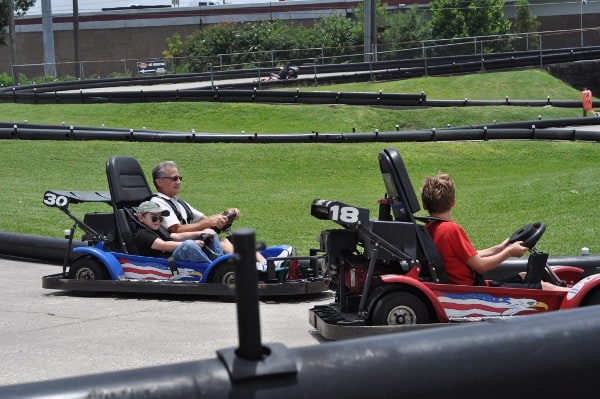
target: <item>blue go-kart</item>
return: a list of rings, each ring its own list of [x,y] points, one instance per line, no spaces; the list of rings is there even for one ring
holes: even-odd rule
[[[135,231],[141,227],[135,216],[133,208],[151,197],[152,193],[142,169],[135,158],[124,156],[113,156],[107,161],[106,170],[110,191],[79,191],[49,190],[45,192],[43,201],[45,205],[58,208],[74,221],[72,228],[64,232],[68,242],[62,273],[43,276],[42,288],[84,292],[116,292],[228,296],[235,295],[235,264],[232,260],[233,254],[226,254],[216,258],[210,263],[201,263],[176,261],[171,258],[158,258],[139,255],[135,241]],[[298,256],[290,245],[276,245],[260,249],[261,254],[267,259],[267,271],[259,273],[259,296],[299,295],[320,293],[328,290],[328,282],[321,272],[322,255],[313,250],[309,256]],[[86,213],[82,220],[70,212],[69,205],[80,203],[104,203],[112,206],[112,211]],[[81,241],[73,239],[78,227],[85,232]]]

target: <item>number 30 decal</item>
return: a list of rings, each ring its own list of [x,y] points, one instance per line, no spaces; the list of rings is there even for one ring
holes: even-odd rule
[[[345,206],[341,207],[339,205],[335,205],[330,207],[331,213],[331,220],[340,222],[345,223],[357,223],[359,220],[359,211],[357,208]]]
[[[55,193],[50,192],[46,192],[44,195],[43,203],[48,206],[53,207],[63,207],[68,205],[68,198],[65,196],[60,195],[56,195]]]

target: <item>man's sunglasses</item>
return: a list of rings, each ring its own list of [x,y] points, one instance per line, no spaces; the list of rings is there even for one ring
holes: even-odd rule
[[[164,217],[160,216],[153,215],[152,217],[151,215],[151,221],[154,223],[158,221],[162,221]]]
[[[183,177],[181,176],[162,176],[164,177],[160,177],[160,179],[166,179],[174,181],[182,181],[183,179]]]

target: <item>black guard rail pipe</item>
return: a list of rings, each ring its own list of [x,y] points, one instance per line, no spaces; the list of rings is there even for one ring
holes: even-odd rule
[[[551,266],[573,266],[582,268],[584,271],[584,276],[600,273],[600,255],[582,255],[580,256],[552,256],[548,258],[547,264]],[[489,279],[496,279],[508,276],[517,273],[526,271],[528,258],[522,259],[510,259],[503,262],[500,266],[489,272],[485,273],[484,278]]]
[[[68,246],[68,240],[65,238],[57,238],[0,231],[0,256],[10,258],[31,261],[62,265],[64,261]],[[73,247],[88,246],[87,242],[74,240],[72,244]],[[71,261],[75,259],[75,254],[71,252],[69,260]]]
[[[600,329],[600,312],[597,306],[490,322],[486,322],[349,340],[292,349],[281,348],[288,361],[280,367],[268,364],[268,355],[257,361],[233,358],[233,362],[243,360],[247,369],[260,370],[264,365],[271,370],[254,375],[237,376],[223,358],[221,350],[218,358],[161,366],[0,387],[0,396],[4,399],[37,399],[54,397],[123,399],[128,398],[164,399],[237,398],[289,399],[313,397],[360,398],[416,398],[453,397],[465,399],[480,399],[482,394],[488,399],[545,397],[549,398],[588,397],[597,390],[597,371],[600,366],[600,347],[597,343]]]
[[[260,90],[254,87],[245,89],[238,88],[192,89],[154,90],[150,87],[133,91],[96,91],[62,92],[58,91],[50,92],[30,92],[0,93],[0,102],[34,104],[87,104],[110,103],[144,103],[167,102],[225,102],[248,103],[281,104],[335,104],[358,105],[373,105],[407,107],[456,107],[479,106],[514,106],[543,107],[550,106],[564,108],[582,108],[581,100],[559,100],[548,97],[544,99],[512,99],[508,98],[493,100],[475,100],[466,98],[457,100],[445,100],[427,99],[426,94],[422,93],[347,92],[345,92],[296,90]]]
[[[65,126],[0,123],[0,139],[43,140],[102,140],[152,142],[213,143],[348,143],[375,142],[421,142],[479,140],[575,140],[596,142],[600,141],[600,130],[582,128],[577,125],[600,125],[600,118],[581,118],[555,121],[536,121],[516,122],[512,124],[491,124],[487,126],[462,127],[458,128],[434,128],[425,130],[377,131],[366,133],[321,133],[317,132],[297,134],[249,134],[245,133],[233,134],[193,132],[189,133],[161,131],[116,129]],[[552,127],[554,124],[560,127]]]

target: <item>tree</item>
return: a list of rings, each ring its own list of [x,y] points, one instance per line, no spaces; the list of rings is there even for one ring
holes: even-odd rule
[[[417,6],[413,6],[407,11],[394,13],[388,17],[389,25],[381,35],[381,41],[391,49],[398,49],[419,47],[422,40],[426,40],[431,38],[431,24],[427,16],[425,11],[419,10]]]
[[[515,5],[516,9],[516,13],[514,29],[515,32],[522,33],[537,32],[540,25],[540,23],[535,15],[531,13],[528,0],[518,0]]]
[[[315,24],[313,28],[313,35],[312,42],[315,47],[321,47],[326,49],[326,56],[337,56],[344,55],[349,51],[355,51],[354,47],[362,43],[362,31],[356,30],[354,22],[350,19],[344,16],[337,14],[320,18]]]
[[[539,35],[536,33],[541,23],[538,21],[536,16],[531,13],[528,0],[518,0],[516,4],[516,13],[514,31],[518,33],[528,33],[525,37],[525,45],[521,46],[526,50],[535,49],[539,49]]]
[[[510,27],[510,22],[504,15],[504,0],[433,0],[430,2],[432,30],[433,38],[444,39],[449,39],[463,37],[498,35],[509,33]]]
[[[4,46],[7,44],[6,39],[8,28],[9,21],[8,18],[8,0],[0,0],[0,45]],[[20,16],[24,15],[29,8],[34,5],[36,0],[14,0],[14,8],[16,16]]]

